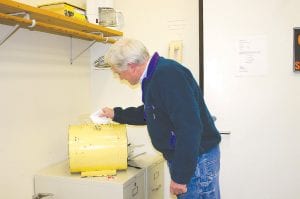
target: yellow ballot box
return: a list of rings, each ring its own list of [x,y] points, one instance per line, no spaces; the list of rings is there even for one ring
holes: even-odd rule
[[[100,176],[115,175],[117,170],[122,170],[127,168],[127,159],[128,155],[127,146],[127,141],[126,126],[122,124],[105,124],[101,125],[87,124],[82,124],[80,125],[73,125],[69,126],[69,158],[70,172],[81,172],[81,176]]]

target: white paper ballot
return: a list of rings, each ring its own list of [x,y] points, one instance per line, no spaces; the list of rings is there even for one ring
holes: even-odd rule
[[[105,124],[110,123],[110,119],[106,117],[101,117],[100,115],[102,112],[103,111],[99,110],[94,113],[90,115],[90,119],[91,119],[93,123],[98,124]]]

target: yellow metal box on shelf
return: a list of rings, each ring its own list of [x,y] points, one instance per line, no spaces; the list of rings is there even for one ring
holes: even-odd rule
[[[84,21],[87,21],[85,13],[85,10],[83,9],[67,3],[65,2],[59,2],[55,3],[51,3],[37,6],[39,7],[38,8],[44,9],[60,14],[65,16],[70,17]]]
[[[69,158],[70,172],[73,173],[77,172],[81,172],[81,176],[100,176],[115,175],[117,170],[123,170],[127,168],[127,160],[128,156],[126,126],[121,124],[107,124],[97,125],[89,123],[87,124],[73,125],[69,126]]]

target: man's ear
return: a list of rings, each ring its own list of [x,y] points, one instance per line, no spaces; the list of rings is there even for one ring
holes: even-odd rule
[[[137,64],[130,63],[132,64],[128,64],[128,68],[132,73],[136,73],[138,66],[137,68]]]

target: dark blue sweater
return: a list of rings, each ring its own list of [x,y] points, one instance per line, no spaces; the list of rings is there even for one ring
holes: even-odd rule
[[[148,130],[153,146],[164,155],[165,159],[172,162],[171,178],[176,182],[182,184],[188,184],[195,171],[198,156],[217,146],[221,139],[220,135],[214,124],[213,120],[206,106],[201,92],[197,83],[189,70],[178,63],[174,61],[160,57],[152,77],[144,82],[144,105],[137,107],[131,107],[124,109],[118,107],[114,108],[115,114],[114,121],[122,123],[137,125],[142,125],[147,124]]]

